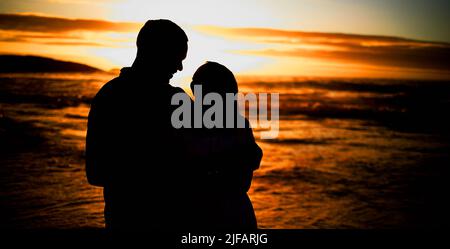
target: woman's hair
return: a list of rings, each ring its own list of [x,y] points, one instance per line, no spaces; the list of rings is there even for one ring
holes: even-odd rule
[[[197,70],[194,74],[191,86],[192,91],[195,85],[201,85],[203,94],[214,92],[221,94],[230,93],[238,94],[238,87],[237,82],[232,72],[226,67],[216,62],[212,62],[208,61],[197,69]]]

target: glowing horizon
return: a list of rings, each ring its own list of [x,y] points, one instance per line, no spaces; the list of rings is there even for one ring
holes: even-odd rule
[[[131,65],[135,55],[135,39],[139,29],[147,19],[167,18],[176,22],[185,30],[189,38],[189,52],[184,64],[185,70],[175,75],[174,81],[189,78],[198,66],[207,60],[221,62],[238,75],[286,76],[406,78],[435,79],[450,79],[450,38],[446,29],[442,29],[442,14],[436,13],[436,20],[428,20],[429,31],[411,32],[411,27],[403,26],[405,17],[390,21],[387,27],[385,19],[353,17],[362,21],[349,26],[353,18],[341,18],[335,22],[325,22],[319,17],[325,14],[332,15],[337,18],[343,14],[357,10],[362,14],[373,15],[382,9],[392,12],[400,7],[394,4],[383,6],[365,1],[352,5],[346,0],[340,5],[328,0],[310,1],[274,1],[218,2],[199,0],[193,2],[139,1],[102,0],[92,4],[84,0],[27,0],[20,3],[4,0],[0,6],[0,54],[28,54],[78,62],[107,70]],[[295,8],[299,9],[305,16],[296,16]],[[323,11],[308,12],[322,5]],[[416,14],[410,6],[405,8]],[[337,8],[336,14],[329,8]],[[224,15],[220,13],[233,13],[233,15]],[[446,2],[435,0],[441,5]],[[297,21],[305,21],[301,26]]]

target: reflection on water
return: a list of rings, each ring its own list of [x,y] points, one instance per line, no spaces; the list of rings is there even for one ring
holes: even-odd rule
[[[442,117],[450,104],[450,85],[446,82],[307,79],[283,82],[242,82],[241,91],[280,92],[280,131],[278,139],[257,141],[264,151],[262,164],[255,176],[250,192],[260,228],[356,228],[415,227],[437,225],[444,185],[443,173],[449,162],[448,122]],[[103,207],[102,190],[88,185],[84,173],[84,142],[89,102],[100,87],[113,76],[98,74],[22,74],[20,75],[0,75],[0,165],[0,208],[1,227],[32,228],[103,227]]]

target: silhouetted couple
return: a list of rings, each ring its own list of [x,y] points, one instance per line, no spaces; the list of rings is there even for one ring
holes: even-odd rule
[[[250,126],[246,119],[246,128],[214,128],[210,129],[174,128],[171,122],[172,113],[179,106],[171,105],[172,96],[177,93],[186,94],[182,89],[169,85],[169,81],[174,73],[183,69],[182,61],[186,58],[188,47],[188,39],[184,31],[173,22],[166,20],[149,20],[140,31],[137,38],[137,56],[132,66],[121,70],[120,76],[105,84],[97,94],[92,102],[88,120],[88,126],[86,146],[86,173],[90,184],[103,187],[104,191],[106,228],[114,230],[145,230],[150,229],[173,230],[199,229],[204,230],[217,230],[230,228],[243,229],[256,229],[256,220],[253,208],[247,194],[251,183],[253,171],[258,168],[262,155],[262,151],[255,142]],[[208,62],[200,67],[193,76],[191,87],[202,85],[204,94],[215,92],[222,96],[226,93],[237,93],[238,89],[236,80],[231,71],[218,63]]]

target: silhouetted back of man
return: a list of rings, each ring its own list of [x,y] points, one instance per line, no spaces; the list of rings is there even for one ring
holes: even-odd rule
[[[132,66],[121,70],[120,76],[105,84],[97,94],[92,102],[88,120],[88,126],[86,146],[86,170],[89,184],[104,187],[106,227],[118,230],[164,229],[173,227],[180,219],[178,204],[182,201],[183,177],[183,168],[181,163],[185,152],[182,141],[182,130],[177,130],[172,127],[170,119],[174,107],[170,103],[173,94],[184,91],[169,85],[169,81],[173,74],[183,69],[182,62],[186,58],[188,38],[182,29],[173,22],[166,20],[149,20],[140,31],[137,38],[137,56]]]

